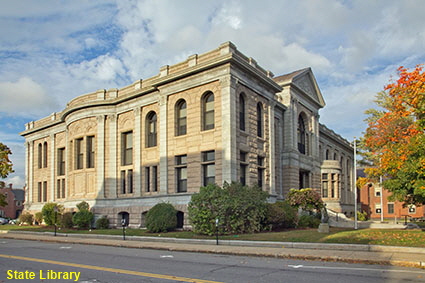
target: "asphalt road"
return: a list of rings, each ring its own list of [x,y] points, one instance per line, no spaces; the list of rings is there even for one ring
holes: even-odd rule
[[[306,261],[253,257],[245,257],[224,255],[191,253],[112,247],[48,243],[44,242],[15,240],[0,240],[0,282],[114,282],[292,282],[325,282],[330,283],[371,282],[375,283],[384,282],[425,282],[425,270],[417,269],[386,266],[353,264],[329,262]],[[60,277],[68,277],[68,279],[49,279],[49,277]]]

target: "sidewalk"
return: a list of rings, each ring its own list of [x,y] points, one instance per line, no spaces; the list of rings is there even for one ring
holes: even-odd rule
[[[425,248],[394,247],[371,245],[327,244],[305,243],[240,241],[230,240],[219,240],[219,245],[216,245],[216,240],[202,240],[167,238],[141,237],[126,237],[125,242],[121,236],[99,235],[67,234],[59,234],[55,237],[52,233],[26,232],[10,231],[0,231],[0,238],[7,239],[30,240],[74,244],[80,244],[134,248],[143,248],[176,251],[209,253],[224,254],[246,256],[256,256],[308,260],[335,261],[353,263],[378,264],[387,265],[416,267],[425,269]]]

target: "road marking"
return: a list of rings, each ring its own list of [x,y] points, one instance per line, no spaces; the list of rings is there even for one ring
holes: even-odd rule
[[[89,265],[79,264],[50,260],[34,258],[1,254],[0,253],[0,257],[8,259],[14,259],[28,261],[58,265],[87,269],[103,271],[118,273],[123,274],[140,276],[145,277],[178,281],[184,282],[203,283],[222,283],[222,282],[197,279],[189,278],[158,274],[143,272],[128,270],[113,268],[104,267]]]
[[[341,267],[321,266],[313,266],[293,265],[288,265],[288,267],[291,267],[296,269],[300,268],[311,269],[319,269],[340,270],[344,270],[361,271],[365,271],[386,272],[391,272],[406,273],[410,273],[425,274],[425,271],[402,270],[392,269],[383,269],[363,268],[359,268]]]
[[[173,258],[173,255],[161,255],[160,258]]]
[[[67,246],[64,246],[60,247],[60,249],[70,249],[73,247]]]

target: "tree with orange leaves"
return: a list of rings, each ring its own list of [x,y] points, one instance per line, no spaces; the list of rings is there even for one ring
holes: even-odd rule
[[[399,79],[387,85],[384,91],[378,94],[375,101],[379,109],[366,110],[368,127],[361,141],[367,159],[375,165],[367,169],[366,173],[371,177],[384,176],[384,188],[392,192],[392,199],[402,201],[406,204],[425,204],[425,76],[422,66],[417,66],[412,72],[403,67],[398,68]]]

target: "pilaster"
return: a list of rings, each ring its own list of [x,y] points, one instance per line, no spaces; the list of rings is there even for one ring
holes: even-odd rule
[[[138,107],[133,110],[134,112],[135,121],[134,132],[134,148],[133,146],[134,152],[134,172],[133,176],[134,184],[134,193],[136,197],[140,197],[141,195],[141,171],[140,173],[141,167],[141,142],[142,138],[141,133],[141,111],[140,107]]]
[[[221,87],[222,111],[222,115],[221,119],[222,123],[222,143],[223,147],[222,164],[222,181],[230,183],[233,181],[237,181],[237,142],[235,129],[237,129],[236,120],[236,82],[230,75],[220,79]]]
[[[272,195],[276,195],[276,181],[275,176],[276,178],[275,165],[275,143],[276,141],[275,136],[276,134],[274,130],[275,128],[274,122],[275,120],[275,107],[274,103],[270,103],[268,107],[269,125],[269,158],[269,173],[270,175],[269,180],[270,194]]]
[[[159,140],[160,162],[159,166],[160,180],[159,194],[163,195],[168,194],[168,165],[167,132],[168,128],[167,123],[168,109],[167,105],[168,99],[166,95],[160,93],[159,110]]]
[[[50,190],[50,201],[53,202],[54,202],[56,198],[55,189],[56,185],[55,178],[55,170],[56,166],[55,157],[55,134],[51,134],[50,137],[50,148],[49,153],[50,157],[48,163],[49,161],[50,173],[50,185],[51,183]]]
[[[107,117],[109,121],[109,135],[108,139],[109,153],[108,161],[109,159],[108,180],[107,184],[108,188],[108,197],[113,199],[117,198],[117,164],[118,160],[117,151],[117,116],[114,114],[112,114]]]
[[[97,136],[96,141],[97,141],[96,164],[96,172],[97,192],[97,198],[105,198],[105,115],[98,115],[97,118]]]

